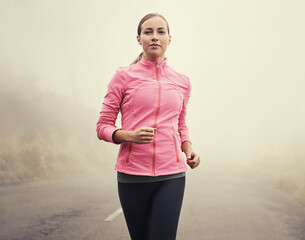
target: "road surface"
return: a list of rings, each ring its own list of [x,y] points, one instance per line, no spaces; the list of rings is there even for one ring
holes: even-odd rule
[[[187,171],[187,182],[184,200],[178,231],[177,239],[186,240],[305,240],[305,208],[287,194],[275,188],[256,173],[245,166],[204,163],[197,169]],[[120,207],[116,185],[116,177],[114,169],[89,176],[81,176],[6,185],[0,185],[0,240],[7,240],[106,240],[122,240],[129,239],[127,228]]]

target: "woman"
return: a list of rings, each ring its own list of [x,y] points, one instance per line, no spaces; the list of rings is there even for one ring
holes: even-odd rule
[[[186,166],[184,162],[182,152],[186,155],[188,165],[192,168],[199,166],[200,158],[192,149],[187,126],[185,120],[187,102],[190,96],[190,85],[189,78],[175,71],[167,65],[165,54],[167,47],[171,41],[168,24],[165,18],[159,14],[148,14],[142,18],[138,26],[138,33],[137,40],[144,50],[138,58],[128,67],[119,68],[109,84],[97,126],[97,134],[99,139],[121,145],[115,167],[117,171],[119,197],[130,235],[132,240],[168,240],[175,239],[184,192]],[[122,115],[122,128],[115,127],[115,123],[119,110]]]

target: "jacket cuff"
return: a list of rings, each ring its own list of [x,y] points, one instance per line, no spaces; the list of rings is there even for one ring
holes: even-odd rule
[[[104,128],[103,136],[104,134],[104,139],[105,141],[113,143],[118,145],[121,143],[117,143],[113,141],[113,136],[114,132],[121,129],[122,128],[119,128],[115,126],[111,126],[109,127],[105,129]]]
[[[181,134],[181,144],[186,141],[192,142],[190,140],[190,137],[187,135]]]

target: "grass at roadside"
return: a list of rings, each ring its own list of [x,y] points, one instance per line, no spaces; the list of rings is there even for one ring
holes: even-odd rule
[[[112,163],[109,159],[113,158],[112,149],[107,146],[99,140],[96,135],[95,128],[98,117],[98,111],[94,112],[75,100],[70,100],[67,98],[39,88],[31,77],[21,77],[4,74],[0,71],[2,75],[0,82],[0,102],[1,120],[0,143],[0,183],[5,183],[39,179],[51,177],[83,173],[102,170],[105,164]]]
[[[275,186],[287,192],[302,204],[305,206],[305,155],[301,155],[292,157],[293,158],[278,157],[276,158],[271,156],[262,158],[256,162],[255,166],[260,173],[267,179],[272,182]]]

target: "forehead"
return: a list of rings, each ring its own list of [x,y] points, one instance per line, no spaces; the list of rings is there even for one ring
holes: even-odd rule
[[[142,29],[149,28],[157,29],[158,28],[167,28],[167,24],[166,24],[165,20],[158,16],[154,16],[156,17],[153,17],[145,21],[142,25]]]

